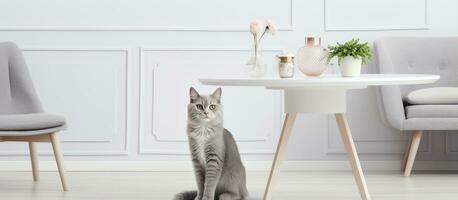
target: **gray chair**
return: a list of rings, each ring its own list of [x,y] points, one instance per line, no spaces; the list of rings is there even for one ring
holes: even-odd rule
[[[405,176],[409,176],[411,172],[423,131],[446,130],[458,130],[458,104],[442,105],[410,105],[405,102],[405,98],[408,93],[414,90],[429,87],[458,87],[458,38],[420,37],[392,37],[378,39],[374,43],[375,58],[374,63],[379,71],[379,73],[396,74],[436,74],[441,76],[440,80],[433,84],[423,85],[401,86],[383,86],[378,89],[378,96],[381,113],[386,123],[399,130],[412,133],[411,141],[408,146],[403,160],[401,166]]]
[[[63,162],[63,156],[60,149],[60,144],[57,132],[64,129],[66,123],[64,118],[60,116],[47,114],[44,113],[39,100],[36,94],[25,62],[22,54],[18,47],[13,43],[9,42],[4,42],[0,44],[0,142],[7,141],[15,141],[28,142],[32,166],[33,180],[38,181],[39,177],[38,158],[36,146],[36,142],[44,142],[51,143],[61,179],[63,190],[67,192]]]

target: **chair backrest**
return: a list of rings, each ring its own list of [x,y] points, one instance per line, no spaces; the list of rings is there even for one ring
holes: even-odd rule
[[[404,108],[403,99],[411,90],[422,88],[440,86],[458,86],[458,37],[389,37],[377,39],[374,43],[374,48],[375,56],[373,64],[379,73],[410,74],[435,74],[441,76],[440,80],[432,84],[418,85],[394,86],[382,86],[377,89],[377,94],[379,103],[380,113],[384,122],[388,123],[392,127],[403,131],[403,124],[406,119]]]
[[[380,73],[415,74],[434,74],[442,76],[436,83],[429,85],[417,85],[401,86],[401,93],[403,97],[413,90],[419,88],[438,86],[458,86],[458,37],[391,37],[387,38],[382,38],[375,41],[374,48],[377,55],[377,63]]]
[[[23,56],[20,49],[13,43],[9,42],[1,42],[0,45],[0,114],[21,114],[42,112],[42,108],[39,100],[37,96]]]

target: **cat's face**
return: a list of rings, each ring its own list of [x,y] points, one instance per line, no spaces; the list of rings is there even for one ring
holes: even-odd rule
[[[200,95],[195,89],[191,87],[190,90],[190,102],[188,105],[188,116],[189,120],[200,123],[203,122],[215,122],[217,123],[222,121],[222,116],[221,93],[221,88],[219,88],[212,93],[214,94],[208,95]]]

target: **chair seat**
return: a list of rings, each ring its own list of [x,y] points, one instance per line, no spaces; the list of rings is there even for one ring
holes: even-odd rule
[[[9,131],[20,131],[18,132],[27,131],[33,131],[46,129],[50,129],[58,127],[65,127],[65,118],[61,116],[41,113],[34,113],[32,114],[18,114],[4,115],[0,115],[0,132]]]
[[[406,107],[406,114],[408,119],[413,118],[458,118],[458,105],[412,105]]]

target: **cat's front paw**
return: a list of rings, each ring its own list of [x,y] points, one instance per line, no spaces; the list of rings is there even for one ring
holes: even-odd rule
[[[202,200],[214,200],[214,197],[203,197]]]
[[[196,196],[194,200],[202,200],[202,197],[201,196],[197,196],[197,198]]]

